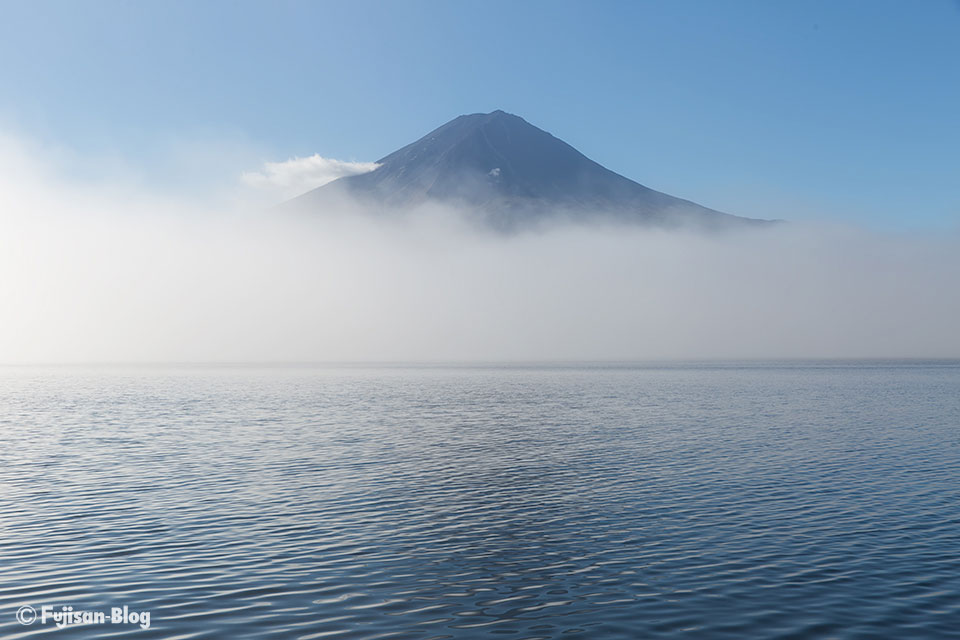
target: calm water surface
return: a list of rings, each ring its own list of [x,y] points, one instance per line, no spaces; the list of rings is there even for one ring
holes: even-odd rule
[[[61,368],[0,368],[0,637],[69,638],[960,638],[960,363],[925,363],[806,363],[597,367]],[[99,611],[122,605],[151,612],[151,627],[111,625],[64,628],[16,623],[18,607],[45,605]]]

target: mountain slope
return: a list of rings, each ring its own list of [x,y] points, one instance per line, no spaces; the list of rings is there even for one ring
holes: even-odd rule
[[[488,114],[463,115],[378,161],[381,166],[373,172],[341,178],[292,200],[291,205],[303,209],[321,209],[346,196],[377,210],[405,209],[431,203],[449,205],[464,209],[491,227],[507,231],[532,226],[554,219],[586,220],[609,219],[668,227],[690,225],[718,228],[766,222],[728,215],[648,188],[611,171],[593,161],[563,141],[515,116],[499,110]]]

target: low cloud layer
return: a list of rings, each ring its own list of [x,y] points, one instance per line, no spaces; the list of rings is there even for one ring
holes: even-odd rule
[[[450,209],[429,210],[402,220],[386,220],[352,210],[318,212],[316,216],[283,216],[231,207],[216,208],[173,193],[148,192],[118,184],[87,184],[61,178],[44,154],[11,142],[0,155],[0,362],[519,361],[822,357],[960,357],[959,238],[956,234],[887,234],[848,228],[809,227],[797,224],[717,236],[627,228],[569,226],[508,237],[476,231]]]
[[[280,162],[266,162],[259,171],[246,172],[242,174],[241,179],[247,185],[272,192],[280,199],[290,198],[325,184],[341,177],[366,173],[375,170],[379,165],[372,162],[352,162],[326,158],[317,154],[304,158],[295,158]]]

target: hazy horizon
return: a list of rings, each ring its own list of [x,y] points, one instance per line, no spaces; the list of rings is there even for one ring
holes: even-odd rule
[[[766,229],[712,234],[611,225],[568,224],[507,236],[484,232],[447,206],[427,207],[404,217],[379,217],[354,208],[308,216],[276,215],[265,206],[283,197],[286,186],[265,189],[240,173],[229,189],[213,180],[207,189],[153,189],[105,166],[90,180],[68,172],[79,163],[96,170],[96,160],[68,154],[66,162],[35,143],[9,136],[0,160],[3,221],[9,231],[0,241],[3,298],[0,363],[186,362],[452,362],[708,360],[810,358],[960,358],[960,337],[954,329],[960,298],[951,294],[960,268],[960,233],[897,232],[797,222]],[[770,217],[790,218],[786,211],[772,211]]]

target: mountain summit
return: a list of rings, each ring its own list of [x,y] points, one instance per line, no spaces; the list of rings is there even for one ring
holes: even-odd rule
[[[498,230],[512,231],[556,219],[583,221],[607,219],[662,227],[693,226],[716,228],[766,222],[725,214],[651,189],[618,174],[594,162],[563,141],[512,114],[498,110],[490,113],[459,116],[418,140],[380,159],[376,171],[341,178],[292,200],[290,204],[301,209],[321,209],[346,196],[378,210],[406,209],[436,202],[461,208],[479,217],[482,222]]]

